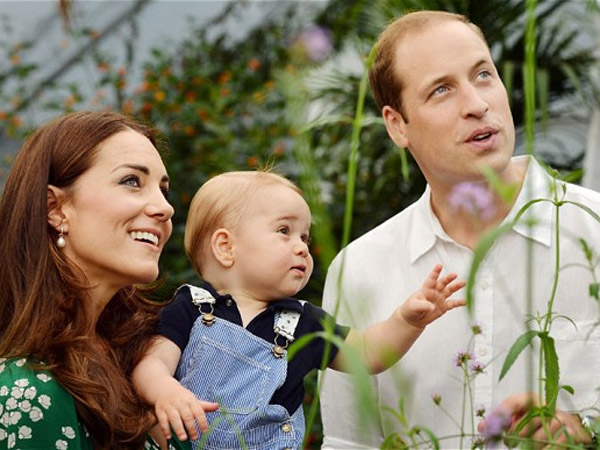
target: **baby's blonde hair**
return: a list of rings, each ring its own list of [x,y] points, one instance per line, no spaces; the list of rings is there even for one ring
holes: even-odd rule
[[[279,184],[290,188],[301,195],[301,190],[288,179],[272,172],[264,171],[232,171],[215,176],[201,186],[194,196],[191,202],[186,223],[184,242],[186,254],[199,275],[202,276],[202,267],[205,260],[209,243],[214,232],[220,228],[235,229],[242,221],[249,205],[251,196],[255,195],[260,189],[268,185]]]

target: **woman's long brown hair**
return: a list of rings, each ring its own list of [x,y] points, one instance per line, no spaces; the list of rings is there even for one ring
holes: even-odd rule
[[[145,351],[157,321],[158,306],[146,300],[138,289],[133,286],[118,292],[108,304],[98,320],[95,339],[89,336],[89,322],[83,306],[86,293],[83,275],[64,255],[56,245],[57,233],[48,223],[47,184],[68,190],[79,177],[94,164],[97,146],[118,131],[133,129],[156,143],[154,131],[122,115],[108,112],[83,112],[63,116],[51,122],[29,137],[13,163],[0,202],[0,356],[7,357],[23,356],[43,364],[75,399],[78,412],[98,447],[106,449],[138,449],[143,447],[145,435],[154,422],[152,412],[137,397],[129,380],[132,369]]]

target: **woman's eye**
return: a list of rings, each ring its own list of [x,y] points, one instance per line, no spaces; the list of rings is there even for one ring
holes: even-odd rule
[[[138,177],[134,175],[130,175],[125,177],[120,181],[120,184],[133,187],[140,187],[141,183]]]

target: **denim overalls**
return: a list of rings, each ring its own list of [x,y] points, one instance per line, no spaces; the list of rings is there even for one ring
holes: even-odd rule
[[[283,406],[269,404],[274,393],[285,381],[287,374],[286,346],[295,339],[293,335],[301,313],[285,310],[275,316],[274,330],[276,334],[275,344],[271,344],[236,324],[215,317],[212,313],[215,300],[209,292],[196,286],[186,285],[190,290],[192,301],[199,309],[201,314],[192,327],[188,344],[183,352],[175,375],[180,382],[200,399],[219,403],[219,411],[206,413],[210,429],[198,440],[192,442],[192,449],[234,449],[243,448],[242,441],[248,450],[300,449],[305,427],[302,405],[291,416]]]

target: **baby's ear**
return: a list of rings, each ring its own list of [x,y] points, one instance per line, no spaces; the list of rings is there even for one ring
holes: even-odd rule
[[[234,265],[233,244],[233,237],[229,230],[224,228],[220,228],[213,233],[210,243],[211,251],[216,260],[224,267],[228,268]]]

